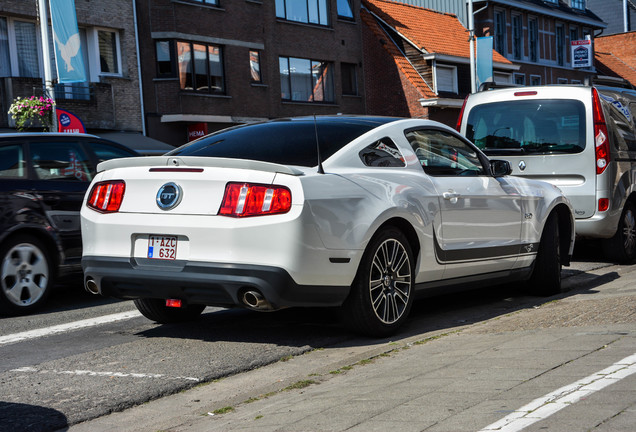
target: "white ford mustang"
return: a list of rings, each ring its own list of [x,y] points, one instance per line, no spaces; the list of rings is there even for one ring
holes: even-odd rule
[[[132,300],[145,316],[160,323],[196,319],[206,305],[246,307],[257,310],[274,310],[287,307],[338,306],[347,325],[364,334],[386,337],[406,320],[415,295],[517,280],[539,295],[559,292],[561,266],[569,264],[574,242],[572,207],[559,189],[546,183],[509,176],[510,167],[506,161],[491,161],[461,135],[439,123],[425,120],[378,117],[330,116],[284,119],[235,127],[208,135],[162,156],[119,159],[101,163],[82,207],[83,266],[87,291]]]

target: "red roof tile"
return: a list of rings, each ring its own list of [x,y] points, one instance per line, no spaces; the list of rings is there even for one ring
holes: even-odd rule
[[[411,42],[426,52],[468,58],[470,49],[468,41],[468,31],[460,22],[455,15],[397,2],[385,0],[363,0],[364,5]],[[493,50],[493,62],[511,64],[511,62],[497,52]]]
[[[595,55],[595,60],[601,65],[597,65],[603,73],[607,73],[606,69],[627,80],[636,87],[636,31],[614,35],[598,37],[594,39]]]
[[[402,72],[424,98],[436,98],[437,96],[399,49],[392,42],[388,42],[382,45],[392,57],[396,64]],[[361,19],[379,39],[388,39],[383,29],[378,24],[376,20],[365,10],[361,10]]]

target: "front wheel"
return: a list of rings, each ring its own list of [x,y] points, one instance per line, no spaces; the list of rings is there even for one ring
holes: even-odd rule
[[[530,280],[528,282],[528,290],[532,295],[547,296],[557,294],[561,292],[561,270],[562,266],[560,258],[560,243],[558,221],[556,215],[552,214],[548,218],[541,236],[539,248]]]
[[[46,300],[50,293],[54,271],[54,265],[44,245],[37,239],[29,235],[17,235],[0,246],[0,312],[11,315],[26,314],[40,307]]]
[[[354,330],[370,336],[385,337],[395,332],[406,320],[413,302],[414,264],[413,255],[408,241],[402,232],[395,228],[387,228],[373,238],[364,254],[349,296],[341,308],[342,317],[346,324]]]
[[[611,260],[622,264],[631,263],[636,257],[636,207],[629,200],[625,205],[618,226],[616,234],[612,238],[604,240],[602,244],[604,253],[607,258]]]
[[[205,305],[191,305],[181,308],[166,307],[164,299],[145,298],[140,299],[135,299],[134,303],[138,310],[147,318],[151,320],[162,324],[192,321],[199,317],[199,316],[205,308]]]

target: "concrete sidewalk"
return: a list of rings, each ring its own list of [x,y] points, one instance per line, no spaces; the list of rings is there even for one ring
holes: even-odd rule
[[[330,347],[205,385],[124,411],[71,427],[72,432],[95,431],[383,431],[393,429],[401,431],[479,431],[511,415],[518,415],[519,408],[560,388],[573,384],[583,386],[582,380],[636,353],[636,268],[615,266],[571,276],[563,281],[569,294],[548,299],[544,304],[478,323],[374,345]],[[554,413],[531,425],[527,418],[527,430],[577,431],[582,430],[633,432],[636,428],[636,373],[636,364],[619,366],[616,374],[602,376],[613,380],[611,385],[595,392],[587,392],[584,398],[576,403],[570,398],[560,411],[553,409],[559,402],[548,405]],[[582,287],[605,276],[609,282],[591,290]]]

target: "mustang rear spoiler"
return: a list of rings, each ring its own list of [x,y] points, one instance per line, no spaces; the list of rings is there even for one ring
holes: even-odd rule
[[[255,170],[267,172],[287,174],[297,176],[306,174],[299,169],[289,166],[266,162],[241,159],[189,156],[146,156],[144,157],[120,158],[102,162],[97,165],[97,172],[105,171],[118,168],[153,166],[158,167],[181,167],[186,166],[191,167],[230,168]]]

